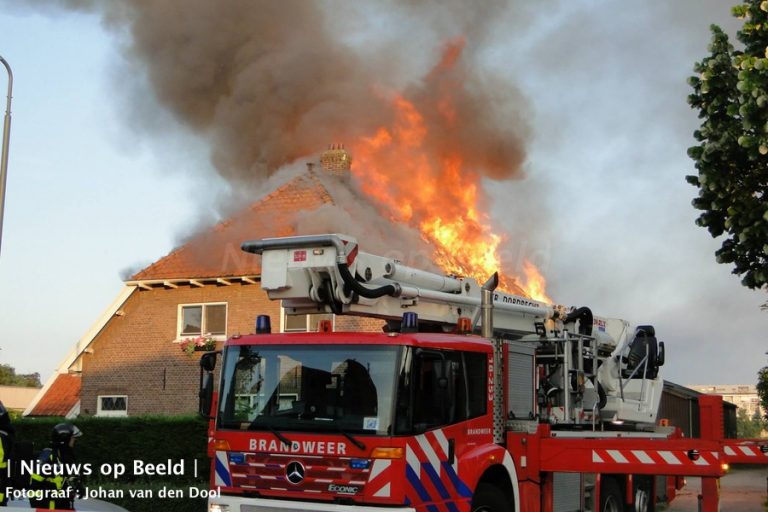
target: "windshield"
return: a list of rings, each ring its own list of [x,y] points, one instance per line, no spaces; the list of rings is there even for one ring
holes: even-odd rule
[[[347,345],[342,346],[286,345],[232,346],[227,348],[224,362],[219,414],[219,428],[262,430],[316,430],[386,435],[391,433],[392,415],[391,407],[399,358],[400,347]]]

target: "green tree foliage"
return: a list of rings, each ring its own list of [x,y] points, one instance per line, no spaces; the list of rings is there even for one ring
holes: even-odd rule
[[[758,375],[758,381],[756,386],[761,408],[763,412],[766,416],[766,420],[768,420],[768,366],[759,370]]]
[[[713,237],[727,236],[716,253],[717,262],[734,265],[733,273],[742,276],[742,284],[752,289],[764,288],[768,283],[768,0],[751,0],[733,8],[734,15],[745,20],[737,36],[744,50],[734,50],[726,34],[716,24],[711,27],[713,35],[709,50],[711,54],[693,67],[697,75],[688,80],[694,91],[687,99],[703,121],[693,137],[700,143],[688,149],[689,156],[694,160],[698,175],[685,177],[688,182],[699,188],[699,193],[692,203],[701,213],[696,222],[699,226],[706,227]]]
[[[40,373],[25,374],[17,375],[15,369],[9,365],[0,365],[0,385],[31,387],[41,387],[40,377]]]
[[[760,434],[763,428],[763,423],[760,417],[756,415],[750,417],[747,413],[745,409],[739,408],[737,415],[737,436],[740,438],[747,438],[751,439],[760,437]]]

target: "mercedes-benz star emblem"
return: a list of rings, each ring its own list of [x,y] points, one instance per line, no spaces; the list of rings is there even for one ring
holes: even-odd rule
[[[300,462],[296,461],[292,461],[286,466],[286,470],[285,474],[288,481],[293,484],[298,484],[304,479],[305,473],[305,468]]]

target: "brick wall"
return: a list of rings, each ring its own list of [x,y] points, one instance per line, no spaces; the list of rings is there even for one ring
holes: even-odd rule
[[[91,345],[92,352],[82,355],[81,415],[95,415],[97,411],[97,396],[102,395],[128,395],[128,415],[155,414],[189,414],[197,411],[197,393],[199,385],[199,351],[190,357],[181,351],[179,345],[173,342],[177,337],[178,305],[183,304],[227,302],[227,336],[253,333],[256,315],[265,314],[271,315],[273,331],[280,331],[280,303],[269,300],[258,284],[234,284],[230,286],[207,285],[203,287],[181,286],[175,289],[136,290],[121,308],[122,315],[113,317]],[[336,331],[358,331],[381,332],[384,322],[377,319],[347,316],[338,316],[335,322]]]
[[[97,396],[107,394],[128,395],[128,415],[153,414],[175,414],[194,413],[197,409],[197,394],[199,383],[199,352],[190,357],[181,351],[179,345],[173,342],[177,336],[178,305],[191,303],[227,302],[227,335],[253,333],[256,314],[269,314],[273,320],[273,329],[279,329],[280,306],[278,302],[269,301],[259,285],[235,284],[229,286],[207,285],[203,287],[180,286],[176,289],[136,290],[121,309],[123,316],[114,316],[91,345],[92,353],[83,354],[81,401],[81,414],[94,415],[97,409]]]
[[[352,332],[356,331],[367,332],[381,332],[385,322],[382,320],[374,318],[354,316],[337,316],[335,319],[335,330],[339,332]]]
[[[338,146],[334,146],[323,152],[320,157],[321,168],[326,172],[332,175],[343,178],[348,178],[352,160],[351,155],[342,147]]]

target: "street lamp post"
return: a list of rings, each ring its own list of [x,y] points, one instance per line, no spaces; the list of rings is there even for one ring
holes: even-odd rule
[[[7,70],[8,76],[8,82],[7,105],[4,120],[2,147],[2,152],[0,155],[0,249],[2,242],[2,234],[5,198],[9,144],[11,121],[11,102],[12,94],[13,76],[11,68],[7,61],[0,55],[0,60]]]

